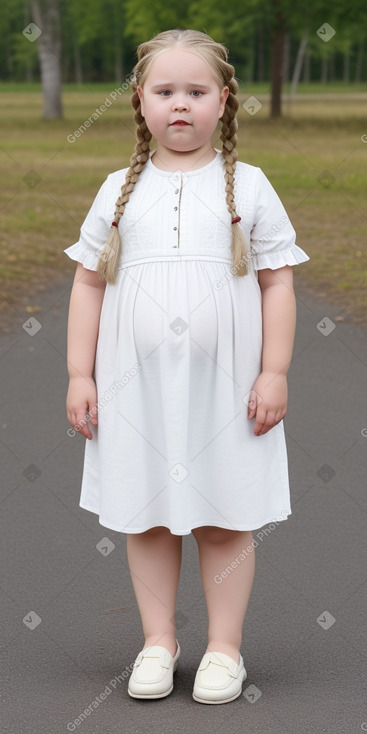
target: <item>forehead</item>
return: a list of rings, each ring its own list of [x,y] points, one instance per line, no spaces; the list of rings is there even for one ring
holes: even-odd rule
[[[201,56],[197,53],[181,48],[173,48],[162,52],[157,55],[151,63],[147,73],[146,82],[161,81],[166,83],[175,81],[177,82],[186,81],[195,82],[204,81],[218,84],[218,80],[208,62]]]

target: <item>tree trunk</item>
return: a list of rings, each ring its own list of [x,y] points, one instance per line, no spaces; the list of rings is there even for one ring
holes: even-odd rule
[[[31,8],[33,21],[38,27],[41,32],[37,42],[43,92],[43,118],[47,119],[62,118],[63,114],[62,108],[61,85],[61,30],[60,23],[59,4],[58,0],[31,0]]]
[[[271,102],[270,117],[275,118],[281,116],[281,98],[283,75],[284,45],[286,32],[280,10],[277,9],[272,41],[271,56]]]
[[[305,32],[302,38],[298,48],[297,56],[295,66],[293,71],[291,89],[290,94],[291,100],[296,95],[299,82],[300,78],[304,59],[307,47],[308,39],[308,32]]]

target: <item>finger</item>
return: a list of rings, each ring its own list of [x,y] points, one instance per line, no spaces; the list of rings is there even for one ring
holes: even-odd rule
[[[89,406],[89,413],[90,421],[93,425],[97,425],[98,421],[98,408],[96,403],[95,402]]]
[[[67,416],[69,424],[71,425],[74,430],[76,430],[76,428],[75,427],[78,422],[77,417],[77,415],[75,411],[68,411]]]
[[[251,419],[256,415],[257,407],[259,403],[257,394],[255,391],[251,390],[250,395],[248,401],[248,418]]]
[[[251,419],[255,416],[256,412],[256,401],[252,400],[249,400],[248,405],[248,418]]]
[[[92,439],[92,434],[89,427],[88,423],[83,419],[76,423],[74,427],[76,431],[86,438],[88,439]]]
[[[270,412],[268,411],[266,415],[265,421],[265,425],[269,428],[273,427],[277,422],[276,415],[274,412]]]
[[[264,427],[265,425],[266,416],[266,412],[263,408],[259,407],[258,406],[256,413],[256,419],[254,429],[254,434],[257,435],[261,435]]]
[[[93,436],[87,423],[79,432],[86,438],[90,440],[94,437]]]
[[[267,411],[260,432],[256,435],[263,435],[268,432],[273,428],[280,422],[282,414],[279,409],[276,413]]]
[[[257,420],[255,425],[256,435],[263,435],[273,428],[277,424],[276,414],[272,411],[268,411],[263,407],[262,410],[258,409],[257,414]]]
[[[82,413],[77,411],[76,418],[76,422],[74,426],[74,429],[86,438],[90,439],[92,438],[92,434],[89,427],[88,422],[88,415],[85,411]]]

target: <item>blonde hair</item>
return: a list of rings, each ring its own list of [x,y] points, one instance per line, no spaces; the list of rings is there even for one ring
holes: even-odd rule
[[[136,134],[137,140],[121,192],[115,204],[114,220],[108,240],[105,244],[99,259],[98,270],[101,279],[111,283],[115,283],[122,244],[118,229],[118,225],[139,176],[149,158],[151,134],[141,113],[140,100],[137,91],[138,84],[142,87],[152,62],[158,53],[178,46],[193,51],[207,61],[218,80],[218,86],[228,86],[229,92],[221,119],[222,125],[220,138],[222,142],[222,153],[225,163],[225,187],[227,208],[232,220],[237,219],[232,225],[232,235],[231,250],[233,258],[233,268],[239,276],[247,275],[247,246],[243,232],[238,223],[234,198],[234,177],[238,154],[236,149],[238,125],[236,115],[239,105],[237,97],[238,85],[234,77],[235,71],[234,67],[228,63],[228,53],[226,48],[201,31],[175,29],[162,32],[149,41],[140,44],[137,49],[138,61],[134,67],[131,84],[132,94],[131,103],[135,111],[134,120],[137,126]]]

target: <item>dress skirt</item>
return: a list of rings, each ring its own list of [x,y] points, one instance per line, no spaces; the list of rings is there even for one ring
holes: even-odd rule
[[[187,535],[195,528],[206,525],[235,530],[253,530],[271,522],[280,522],[291,514],[286,447],[283,421],[261,437],[253,434],[255,419],[247,419],[249,393],[261,370],[262,330],[261,293],[254,269],[245,277],[233,277],[228,262],[202,257],[185,259],[149,260],[121,267],[116,285],[107,285],[102,308],[95,366],[95,376],[98,393],[98,427],[90,426],[94,438],[86,441],[80,506],[98,515],[100,525],[126,533],[140,533],[155,526],[166,526],[173,534]]]

